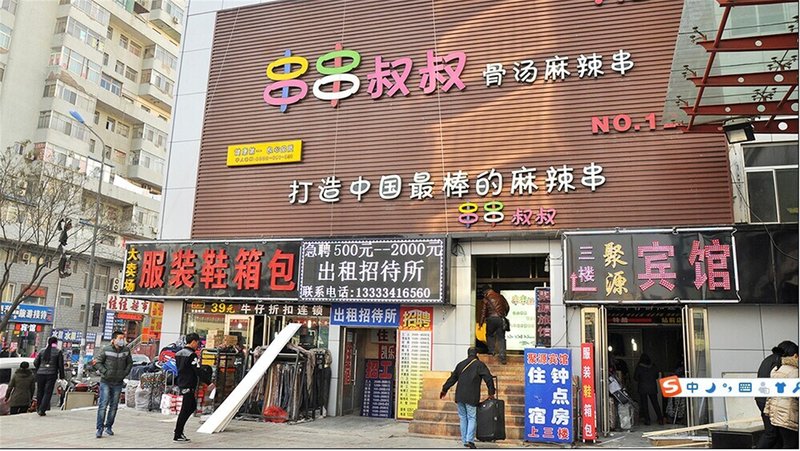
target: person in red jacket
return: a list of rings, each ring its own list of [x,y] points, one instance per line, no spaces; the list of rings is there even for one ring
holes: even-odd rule
[[[481,327],[486,322],[486,332],[487,344],[490,354],[499,355],[500,360],[503,365],[507,364],[506,350],[505,329],[506,317],[509,311],[509,305],[504,296],[489,287],[483,292],[484,303],[479,318],[478,323]]]

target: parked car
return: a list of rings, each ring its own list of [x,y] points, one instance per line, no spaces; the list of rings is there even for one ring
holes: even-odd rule
[[[34,358],[26,357],[2,357],[0,360],[0,369],[11,369],[11,377],[13,377],[14,372],[19,369],[20,363],[24,361],[28,362],[31,370],[34,370],[33,366]]]

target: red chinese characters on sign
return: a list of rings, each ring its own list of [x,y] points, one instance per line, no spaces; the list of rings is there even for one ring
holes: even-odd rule
[[[545,365],[565,365],[569,364],[569,355],[565,353],[555,354],[548,353],[526,352],[527,360],[529,364],[538,365],[540,364]]]
[[[700,247],[701,244],[699,240],[694,240],[689,258],[689,263],[695,267],[695,287],[699,289],[708,281],[708,288],[713,291],[719,288],[723,290],[731,290],[730,276],[727,261],[731,254],[730,245],[721,245],[719,239],[712,239],[712,244]],[[702,262],[706,262],[706,272],[703,271]]]
[[[261,282],[261,272],[263,252],[256,249],[240,249],[236,257],[234,282],[239,290],[259,290]]]
[[[223,249],[217,250],[211,249],[207,249],[203,254],[204,263],[201,269],[201,276],[200,280],[206,289],[223,289],[228,288],[227,279],[227,270],[229,266],[227,252]]]
[[[170,285],[177,288],[184,286],[191,288],[196,284],[194,279],[196,274],[195,263],[196,254],[190,249],[180,249],[173,254],[172,259],[170,275]]]
[[[142,254],[142,265],[139,285],[144,288],[159,288],[164,286],[164,276],[166,255],[166,251],[144,251]]]
[[[593,440],[597,439],[596,422],[595,374],[594,371],[594,347],[592,343],[583,343],[581,346],[581,408],[580,413],[583,419],[582,436],[584,440]]]
[[[270,284],[270,288],[275,291],[291,291],[295,289],[296,284],[293,280],[294,276],[294,267],[295,255],[292,253],[284,253],[278,248],[269,263],[269,267],[271,272]]]
[[[643,292],[655,285],[656,281],[665,288],[671,291],[675,288],[675,284],[669,281],[675,280],[677,276],[675,272],[669,272],[671,265],[668,257],[674,257],[674,246],[668,245],[660,245],[658,241],[653,241],[651,246],[639,246],[637,253],[638,257],[644,257],[645,263],[645,273],[637,274],[637,280],[645,280],[647,281],[639,286]]]

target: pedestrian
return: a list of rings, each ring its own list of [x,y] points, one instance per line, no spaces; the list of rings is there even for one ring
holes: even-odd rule
[[[478,323],[481,326],[486,323],[486,331],[487,345],[489,349],[489,353],[493,355],[499,355],[500,360],[503,365],[507,364],[505,335],[506,329],[507,315],[509,311],[509,305],[505,297],[488,287],[483,294],[484,301]]]
[[[34,361],[34,367],[36,368],[37,400],[37,412],[39,416],[46,416],[46,411],[50,409],[50,404],[55,384],[57,379],[65,379],[63,353],[57,346],[58,338],[51,336],[48,340],[47,347],[39,351]]]
[[[474,441],[476,433],[477,421],[476,422],[477,406],[480,401],[480,390],[481,378],[486,383],[490,400],[495,397],[495,388],[490,371],[486,365],[478,359],[476,347],[469,347],[467,359],[459,362],[443,386],[440,395],[440,399],[444,398],[447,392],[453,385],[457,383],[455,399],[460,420],[460,429],[463,446],[469,448],[476,448]]]
[[[769,397],[766,403],[764,412],[769,418],[772,425],[777,431],[782,441],[782,449],[798,449],[798,397]],[[784,342],[779,345],[783,351],[780,367],[771,371],[771,378],[780,379],[797,379],[800,374],[798,370],[798,345],[792,342]]]
[[[112,333],[112,343],[100,349],[94,357],[94,366],[101,377],[99,391],[98,409],[96,419],[96,438],[102,438],[103,432],[110,436],[114,436],[113,427],[118,407],[120,395],[123,389],[123,381],[129,374],[133,364],[131,352],[126,343],[124,332],[117,330]]]
[[[777,430],[772,425],[769,418],[764,412],[765,406],[767,401],[767,397],[756,397],[755,401],[759,409],[764,427],[764,431],[761,436],[756,448],[764,449],[780,448],[783,444]],[[762,361],[758,369],[757,374],[757,378],[769,378],[773,369],[781,367],[781,360],[784,355],[783,347],[791,341],[784,341],[777,346],[772,348],[772,353]]]
[[[183,397],[182,402],[181,409],[178,416],[173,439],[174,441],[185,442],[190,441],[184,434],[184,427],[189,418],[196,411],[196,405],[195,392],[197,388],[200,376],[200,360],[196,352],[199,346],[200,339],[197,333],[188,333],[185,338],[186,343],[185,347],[176,353],[175,357],[178,373],[176,383]]]
[[[648,402],[648,398],[652,404],[658,418],[658,424],[664,425],[663,413],[658,400],[658,389],[657,382],[659,375],[658,369],[653,364],[649,355],[644,352],[641,356],[634,374],[634,379],[638,384],[637,386],[640,399],[640,415],[645,425],[650,425],[650,419]]]
[[[35,382],[33,373],[29,368],[29,362],[23,361],[12,377],[5,395],[5,399],[9,405],[11,415],[22,413],[26,413],[31,404],[34,395],[35,387]]]

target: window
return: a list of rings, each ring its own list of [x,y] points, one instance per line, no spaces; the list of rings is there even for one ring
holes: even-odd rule
[[[99,111],[95,111],[94,114],[94,124],[98,125],[99,123],[100,115]]]
[[[92,0],[61,0],[61,4],[71,3],[88,15],[89,17],[107,27],[110,19],[110,12]]]
[[[117,127],[116,132],[122,136],[127,137],[129,136],[130,128],[129,126],[120,122],[120,123],[117,124]]]
[[[43,97],[57,97],[77,107],[76,109],[80,111],[90,110],[91,106],[91,99],[87,96],[85,94],[79,93],[73,88],[66,85],[60,81],[52,82],[51,80],[44,88]]]
[[[86,315],[85,308],[85,304],[81,304],[80,307],[79,323],[83,324],[85,321],[85,313]]]
[[[11,14],[15,14],[16,9],[18,2],[18,0],[2,0],[0,3],[0,9],[8,10]]]
[[[103,53],[103,65],[107,65],[109,62],[109,54],[105,53]]]
[[[89,139],[89,149],[91,153],[94,153],[95,151],[96,141],[93,139]]]
[[[115,72],[121,75],[123,75],[125,70],[125,66],[121,61],[117,61],[115,65]]]
[[[72,307],[73,305],[73,298],[74,298],[73,294],[69,293],[61,293],[59,297],[59,306]]]
[[[7,50],[9,49],[10,45],[12,29],[0,23],[0,49]]]
[[[743,151],[745,167],[748,203],[750,214],[750,222],[766,223],[773,222],[785,223],[790,222],[798,222],[798,158],[797,145],[793,143],[767,144],[744,146]]]
[[[4,77],[5,65],[0,64],[0,82],[2,82]]]
[[[108,39],[112,39],[113,38],[113,34],[114,30],[111,26],[108,26],[107,30],[107,34],[106,35]]]
[[[50,128],[81,140],[85,140],[85,127],[82,126],[73,119],[59,113],[52,111],[42,111],[40,114],[38,124],[38,128]]]
[[[68,18],[66,17],[60,17],[62,18],[58,18],[56,23],[55,30],[55,34],[59,34],[67,32],[66,31]]]
[[[119,45],[121,48],[126,49],[128,48],[129,40],[126,36],[122,35],[120,35],[119,41]]]
[[[138,71],[135,70],[129,67],[128,66],[125,70],[125,74],[124,74],[126,78],[134,82],[136,82],[138,78]]]
[[[51,53],[50,60],[50,65],[59,65],[63,68],[68,70],[73,73],[96,83],[100,82],[100,66],[67,47],[56,49]]]
[[[95,49],[102,50],[103,46],[103,39],[101,35],[95,32],[85,25],[71,17],[67,19],[66,26],[66,33],[80,40]],[[56,33],[64,32],[62,29],[60,32],[60,22],[57,22],[56,29]]]
[[[119,164],[125,164],[126,159],[126,155],[127,156],[125,152],[118,149],[114,149],[114,152],[112,157],[112,161]]]
[[[111,132],[115,131],[116,123],[116,121],[112,118],[108,117],[106,123],[106,127],[105,125],[106,130],[113,131]]]
[[[100,86],[105,89],[117,95],[117,96],[121,95],[122,83],[115,79],[105,74],[103,74],[100,82]]]
[[[2,293],[2,302],[9,302],[13,301],[15,294],[15,290],[16,286],[15,283],[8,283],[4,289]]]
[[[141,56],[142,52],[142,46],[139,44],[133,41],[131,41],[128,47],[128,49],[133,55],[137,56]]]

